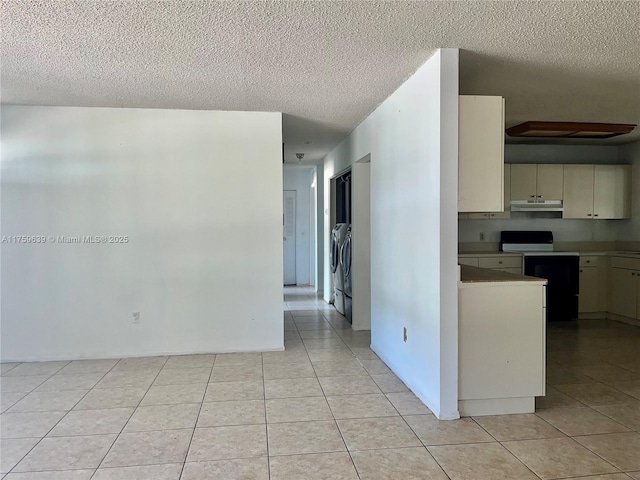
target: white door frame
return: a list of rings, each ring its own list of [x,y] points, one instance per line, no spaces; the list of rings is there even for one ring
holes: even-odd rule
[[[309,262],[310,266],[309,271],[309,286],[316,286],[317,266],[316,268],[317,256],[317,186],[317,177],[316,170],[313,168],[311,177],[310,194],[309,236]]]
[[[283,190],[283,271],[284,285],[296,285],[296,202],[297,190]],[[289,212],[286,205],[290,199],[292,208]]]

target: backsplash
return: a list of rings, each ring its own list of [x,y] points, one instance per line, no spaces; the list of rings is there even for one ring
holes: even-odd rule
[[[554,248],[558,251],[600,252],[623,251],[640,251],[640,241],[562,241],[554,242]],[[459,242],[459,253],[470,253],[493,252],[499,251],[499,242]]]
[[[459,242],[480,242],[480,234],[484,233],[484,242],[499,242],[501,230],[549,230],[553,232],[555,241],[573,242],[580,241],[618,241],[621,225],[627,222],[623,220],[592,220],[549,218],[536,218],[526,217],[514,218],[517,214],[513,214],[512,219],[492,220],[459,220]]]

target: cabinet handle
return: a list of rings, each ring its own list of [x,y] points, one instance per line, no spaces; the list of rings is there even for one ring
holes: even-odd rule
[[[500,261],[497,263],[502,264],[503,264],[503,261]]]
[[[586,260],[586,263],[590,263],[590,260]]]
[[[538,198],[543,198],[543,195],[538,195]]]
[[[536,195],[530,195],[531,198],[536,198]]]
[[[594,217],[598,217],[600,215],[598,214],[594,214]]]
[[[588,213],[587,216],[592,216],[592,214],[590,213]]]

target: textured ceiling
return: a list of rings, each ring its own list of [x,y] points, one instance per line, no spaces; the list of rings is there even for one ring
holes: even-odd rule
[[[461,47],[461,89],[462,94],[495,94],[507,97],[507,126],[529,120],[554,120],[640,123],[640,2],[442,1],[279,1],[275,2],[137,1],[2,1],[2,102],[18,104],[277,111],[285,112],[285,157],[296,162],[295,152],[305,152],[305,162],[318,161],[440,47]],[[617,142],[636,141],[640,136],[637,130]]]

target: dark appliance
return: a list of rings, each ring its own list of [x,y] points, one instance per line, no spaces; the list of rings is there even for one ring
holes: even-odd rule
[[[500,250],[506,252],[515,252],[523,254],[523,271],[524,275],[548,279],[547,292],[547,320],[551,322],[576,320],[578,316],[579,274],[579,254],[575,252],[564,252],[554,251],[553,234],[549,231],[501,231]]]

